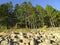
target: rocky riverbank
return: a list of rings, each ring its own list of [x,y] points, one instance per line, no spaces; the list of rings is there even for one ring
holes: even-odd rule
[[[58,30],[52,30],[54,31],[50,30],[46,31],[38,30],[36,31],[24,32],[12,31],[14,32],[1,32],[0,35],[0,45],[60,45],[60,31]]]

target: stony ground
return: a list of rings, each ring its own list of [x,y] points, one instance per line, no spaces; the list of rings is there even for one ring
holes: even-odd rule
[[[60,31],[58,30],[47,30],[49,31],[35,30],[37,31],[24,32],[12,31],[14,32],[1,32],[0,35],[0,45],[60,45]]]

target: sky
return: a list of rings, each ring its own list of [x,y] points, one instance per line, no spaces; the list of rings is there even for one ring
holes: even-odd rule
[[[60,10],[60,0],[0,0],[0,4],[7,3],[5,2],[10,2],[11,1],[15,7],[15,3],[16,5],[17,3],[20,4],[25,1],[27,2],[30,1],[34,7],[36,4],[42,5],[40,6],[45,7],[47,3],[48,4],[52,6],[52,7],[58,10]]]

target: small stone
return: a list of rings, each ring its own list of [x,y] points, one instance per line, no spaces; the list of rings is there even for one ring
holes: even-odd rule
[[[41,35],[40,32],[39,35]]]
[[[14,34],[19,34],[19,32],[14,32]]]
[[[50,40],[50,43],[53,44],[55,42],[52,40]]]
[[[54,38],[55,38],[55,36],[51,37]]]
[[[42,41],[41,39],[40,43],[44,42]]]
[[[25,33],[23,33],[23,35],[28,35]]]
[[[31,35],[29,35],[29,38],[31,38]]]
[[[27,44],[30,45],[30,42]]]
[[[0,35],[1,38],[3,36],[1,35]]]
[[[39,39],[41,38],[37,36],[38,40]]]
[[[24,38],[28,38],[25,34]]]
[[[24,40],[20,39],[20,42],[23,43],[23,41]]]
[[[18,39],[19,38],[17,35],[14,37]]]
[[[40,36],[41,38],[43,37],[41,36]]]
[[[36,39],[34,39],[34,44],[38,45],[40,42]]]

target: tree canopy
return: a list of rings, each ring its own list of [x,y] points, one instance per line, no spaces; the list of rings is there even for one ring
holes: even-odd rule
[[[60,11],[47,4],[45,8],[44,8],[41,6],[37,4],[38,5],[34,6],[30,3],[32,2],[24,2],[19,5],[20,4],[16,4],[14,7],[12,4],[12,2],[8,2],[10,3],[0,4],[0,26],[4,26],[8,29],[12,27],[16,27],[15,26],[18,28],[27,28],[25,27],[30,28],[39,28],[44,26],[51,27],[59,27],[60,25]]]

